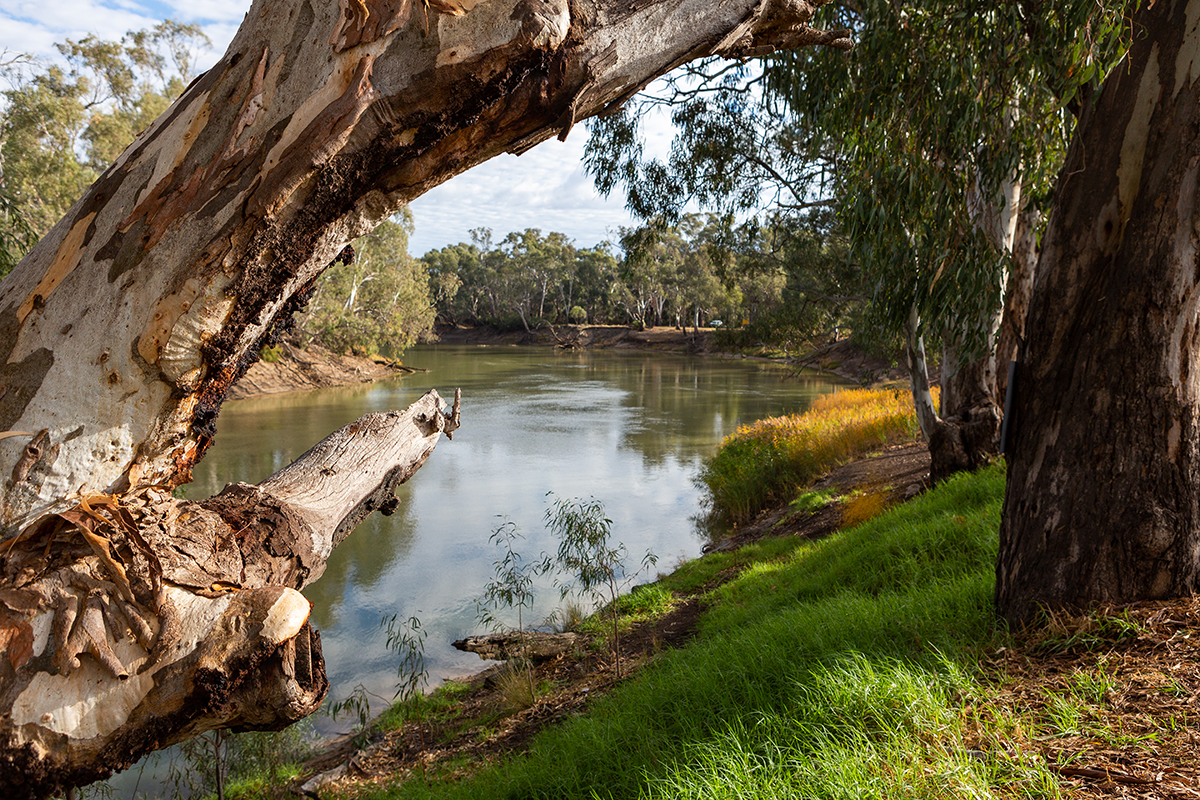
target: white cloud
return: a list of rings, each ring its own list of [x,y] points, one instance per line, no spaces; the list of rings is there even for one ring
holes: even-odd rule
[[[564,233],[583,248],[617,236],[617,227],[635,224],[624,208],[624,196],[619,188],[609,199],[599,197],[582,166],[583,147],[589,132],[579,124],[565,143],[552,139],[519,157],[506,155],[494,159],[430,191],[412,204],[416,230],[409,247],[414,254],[470,239],[471,228],[490,227],[498,241],[509,232],[533,228]],[[0,0],[0,48],[55,59],[54,43],[94,34],[107,39],[119,39],[125,32],[151,27],[166,18],[200,23],[214,46],[201,57],[201,68],[208,68],[222,56],[249,7],[248,0],[64,0],[50,4],[33,0]],[[669,151],[670,124],[665,114],[656,114],[647,125],[648,151],[663,156]]]
[[[503,155],[483,164],[426,193],[411,204],[416,230],[409,247],[412,253],[421,254],[430,249],[470,240],[470,229],[482,227],[491,228],[497,241],[509,232],[537,228],[546,233],[553,231],[564,233],[580,247],[587,247],[615,237],[617,227],[634,224],[625,209],[623,196],[616,192],[606,200],[598,195],[582,164],[583,146],[587,133],[581,126],[565,143],[551,139],[520,156]]]

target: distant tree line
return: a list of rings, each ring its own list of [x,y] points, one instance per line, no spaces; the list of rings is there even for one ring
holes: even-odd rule
[[[21,54],[0,54],[0,76],[7,88],[0,92],[0,277],[4,276],[139,134],[167,108],[197,74],[197,56],[211,44],[199,27],[167,20],[148,30],[129,32],[117,42],[90,36],[56,45],[63,61],[51,65]],[[301,338],[340,353],[397,356],[432,327],[434,311],[423,264],[409,256],[406,245],[413,224],[406,210],[350,246],[345,258],[334,263],[317,284],[307,310],[298,321]]]
[[[430,251],[423,256],[439,320],[445,324],[492,325],[504,328],[532,330],[542,325],[575,323],[691,327],[720,322],[743,327],[762,340],[803,342],[834,335],[855,323],[864,300],[858,271],[848,257],[845,242],[825,216],[767,217],[736,225],[728,215],[684,215],[674,224],[651,224],[620,230],[619,249],[607,242],[579,249],[562,234],[530,229],[495,242],[490,229],[473,230],[472,241]]]
[[[430,331],[436,322],[531,330],[543,325],[575,323],[691,327],[722,321],[737,344],[772,343],[791,350],[859,328],[866,293],[843,234],[827,212],[778,209],[746,220],[747,214],[668,215],[619,232],[618,240],[580,248],[562,233],[512,232],[496,242],[490,229],[476,229],[470,242],[441,248],[414,260],[406,249],[413,222],[407,210],[357,242],[323,275],[298,323],[302,342],[316,342],[336,352],[396,356]],[[91,36],[57,45],[62,61],[51,65],[17,53],[0,55],[0,75],[7,87],[0,94],[0,277],[8,271],[141,131],[151,123],[196,75],[198,56],[210,44],[198,27],[167,20],[151,29],[129,33],[116,42]]]

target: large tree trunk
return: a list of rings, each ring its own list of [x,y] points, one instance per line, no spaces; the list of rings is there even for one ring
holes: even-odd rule
[[[321,693],[320,660],[296,588],[319,574],[329,550],[350,525],[326,506],[331,491],[352,510],[380,504],[387,493],[369,479],[319,481],[311,462],[297,468],[310,490],[282,498],[283,479],[214,499],[206,512],[175,504],[165,492],[184,482],[215,434],[214,420],[230,386],[262,348],[281,335],[322,271],[348,242],[436,184],[500,152],[520,152],[551,136],[565,137],[576,121],[618,105],[655,77],[688,60],[714,54],[742,57],[808,44],[848,45],[842,33],[820,33],[805,26],[819,0],[455,0],[347,0],[315,5],[304,0],[256,0],[227,53],[130,147],[0,286],[0,430],[25,433],[0,439],[6,481],[0,506],[3,564],[0,678],[0,777],[8,796],[36,796],[99,776],[147,750],[217,726],[273,727],[310,711]],[[416,462],[378,457],[387,476],[407,474]],[[425,409],[418,428],[442,427],[440,411]],[[246,521],[264,515],[272,522],[264,531]],[[65,707],[52,699],[62,692],[80,702]],[[195,520],[204,537],[178,526]]]
[[[441,435],[457,428],[458,403],[448,418],[432,390],[406,411],[370,414],[329,436],[294,463],[257,486],[233,484],[202,504],[178,501],[160,487],[143,486],[119,495],[95,494],[78,497],[76,507],[47,517],[4,544],[0,565],[0,639],[6,650],[0,671],[0,793],[7,798],[39,797],[95,780],[151,751],[214,728],[276,731],[318,709],[327,689],[318,633],[307,625],[310,604],[297,590],[319,577],[333,548],[373,509],[391,513],[397,505],[393,490],[418,470]]]
[[[1034,618],[1040,606],[1069,607],[1175,596],[1197,591],[1200,572],[1200,318],[1200,235],[1196,222],[1200,212],[1200,65],[1197,49],[1200,0],[1144,4],[1133,19],[1134,40],[1126,60],[1111,74],[1082,118],[1065,164],[1040,259],[1026,332],[1026,352],[1017,376],[1007,490],[1002,520],[996,594],[998,610],[1013,622]]]

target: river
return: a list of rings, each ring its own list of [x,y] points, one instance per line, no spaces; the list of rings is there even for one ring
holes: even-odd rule
[[[290,462],[328,433],[368,412],[405,407],[431,387],[449,399],[457,386],[462,389],[462,427],[451,442],[444,439],[414,478],[399,489],[400,508],[390,517],[372,515],[335,551],[323,576],[303,592],[314,604],[312,619],[321,632],[332,697],[340,700],[360,684],[381,704],[394,695],[397,657],[386,647],[383,618],[417,616],[426,634],[424,656],[430,684],[485,667],[477,656],[454,651],[449,642],[478,631],[476,600],[492,577],[498,552],[488,538],[503,521],[512,520],[526,537],[521,550],[531,556],[557,548],[542,521],[552,497],[599,499],[612,521],[613,540],[625,543],[634,569],[648,549],[658,555],[660,572],[699,554],[706,538],[697,524],[703,497],[694,480],[704,458],[741,423],[806,409],[815,397],[839,387],[827,377],[761,361],[608,350],[567,352],[519,347],[426,346],[408,351],[404,364],[427,371],[366,386],[251,399],[227,404],[219,416],[216,443],[196,469],[187,495],[206,498],[231,481],[257,482]],[[537,606],[525,619],[539,620],[559,606],[559,597],[550,577],[536,584]],[[323,734],[347,729],[349,722],[319,718],[316,725]]]

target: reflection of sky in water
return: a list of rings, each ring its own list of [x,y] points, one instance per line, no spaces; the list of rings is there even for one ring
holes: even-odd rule
[[[341,699],[359,683],[386,701],[394,693],[396,658],[385,648],[384,618],[418,616],[426,630],[425,655],[431,681],[475,671],[484,666],[476,656],[455,651],[449,642],[479,630],[474,602],[492,576],[497,553],[487,538],[505,518],[513,520],[526,537],[519,550],[530,557],[557,547],[542,521],[552,498],[597,497],[613,522],[613,537],[629,547],[628,564],[635,568],[647,548],[658,554],[662,571],[699,552],[702,542],[693,520],[702,496],[693,481],[701,462],[738,424],[804,409],[815,395],[833,388],[822,379],[792,377],[787,370],[760,362],[612,352],[554,353],[543,349],[432,347],[409,352],[405,363],[430,370],[381,384],[232,403],[220,415],[216,445],[196,470],[191,496],[209,496],[230,480],[257,482],[294,459],[322,437],[366,412],[405,407],[432,386],[449,398],[457,386],[463,390],[463,426],[452,441],[444,441],[409,484],[400,488],[401,506],[393,517],[371,516],[336,550],[322,578],[304,591],[314,603],[313,619],[321,632],[333,697]],[[548,576],[537,588],[538,605],[525,621],[540,621],[557,606],[558,594]],[[326,732],[349,725],[320,719],[317,726]]]

